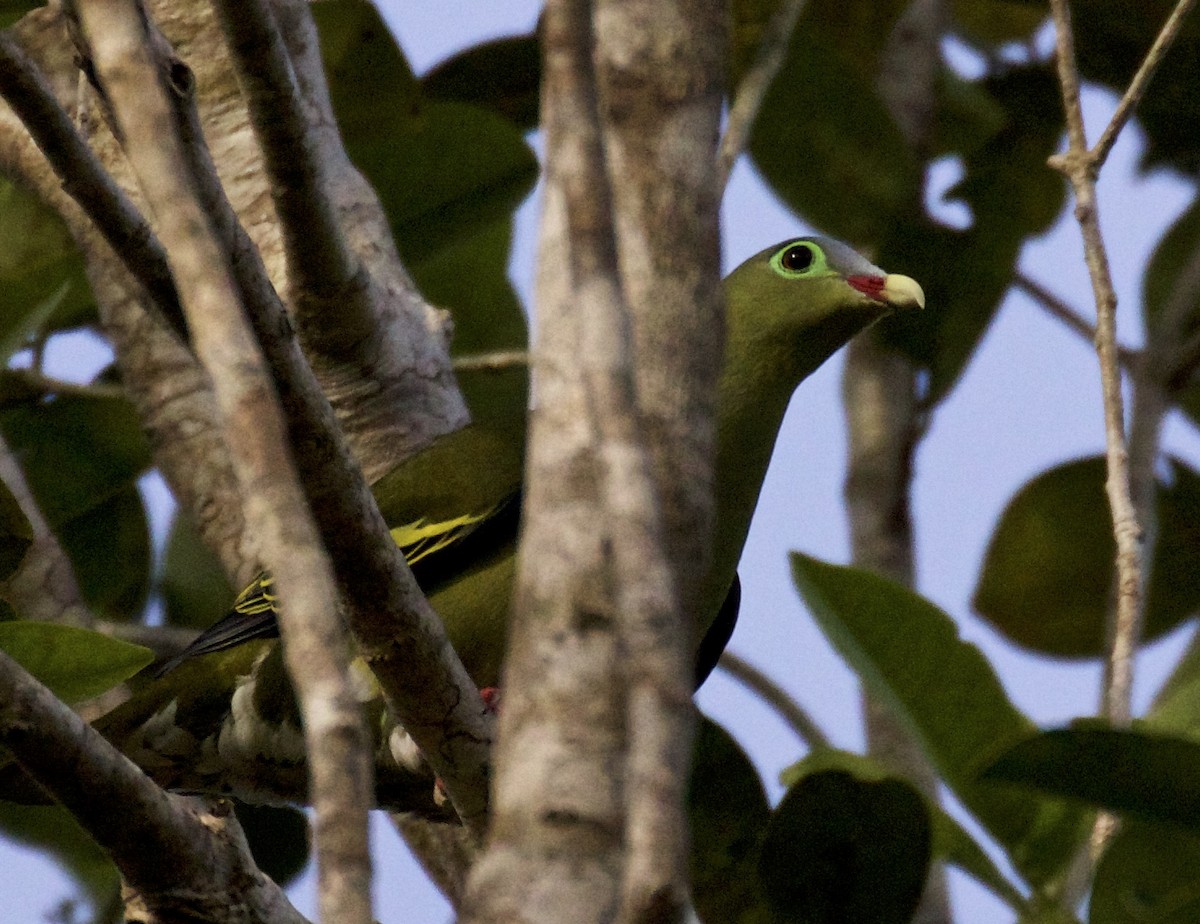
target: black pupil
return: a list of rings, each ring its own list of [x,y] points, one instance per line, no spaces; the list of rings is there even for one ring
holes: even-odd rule
[[[781,262],[784,268],[793,271],[802,271],[807,269],[812,265],[814,257],[811,249],[803,246],[793,246],[783,253]]]

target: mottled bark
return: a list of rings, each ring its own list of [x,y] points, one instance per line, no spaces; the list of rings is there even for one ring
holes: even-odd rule
[[[566,0],[549,5],[543,21],[543,107],[548,161],[537,287],[539,330],[533,356],[537,393],[532,418],[524,529],[497,757],[493,824],[488,849],[471,875],[465,907],[466,920],[680,921],[686,908],[686,831],[681,802],[689,752],[691,627],[682,582],[704,573],[711,517],[713,413],[721,333],[717,270],[715,151],[724,20],[711,6],[686,2],[614,4]]]

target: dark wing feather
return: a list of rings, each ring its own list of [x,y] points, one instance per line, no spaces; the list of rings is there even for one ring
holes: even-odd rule
[[[427,593],[465,571],[473,561],[493,553],[501,545],[514,542],[519,524],[520,490],[513,492],[488,509],[441,523],[418,522],[394,528],[391,533],[410,565],[419,584]],[[227,649],[252,640],[278,637],[277,604],[272,575],[264,571],[238,595],[229,613],[198,636],[183,652],[160,665],[154,672],[158,678],[191,658]]]

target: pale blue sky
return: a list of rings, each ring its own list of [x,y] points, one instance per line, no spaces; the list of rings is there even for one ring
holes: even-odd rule
[[[979,645],[995,666],[1015,703],[1044,726],[1095,710],[1100,671],[1096,665],[1054,663],[1016,650],[971,614],[968,603],[990,531],[1007,500],[1029,478],[1057,462],[1103,450],[1103,436],[1097,363],[1091,347],[1020,295],[1010,295],[957,389],[939,409],[917,459],[914,505],[920,590],[958,619],[962,637]],[[845,453],[840,394],[840,356],[804,383],[790,409],[743,558],[744,607],[731,647],[771,674],[811,711],[838,745],[862,748],[856,683],[805,613],[790,584],[785,553],[793,548],[840,563],[848,559],[847,531],[841,498]],[[1191,189],[1160,171],[1143,178],[1133,172],[1142,141],[1135,125],[1119,141],[1099,186],[1101,215],[1120,301],[1119,328],[1123,342],[1138,343],[1141,270],[1162,231],[1184,207]],[[489,37],[532,29],[540,5],[530,0],[458,0],[450,17],[444,4],[406,4],[385,2],[386,14],[418,73],[457,49]],[[718,672],[700,695],[701,707],[735,734],[759,765],[774,798],[781,792],[775,775],[802,755],[799,743],[770,711]],[[744,161],[735,171],[723,209],[725,268],[774,242],[807,230],[763,188]],[[447,907],[409,858],[383,818],[377,822],[376,915],[380,921],[434,922],[449,918]],[[1050,233],[1026,248],[1022,268],[1089,315],[1091,298],[1078,231],[1068,212]],[[5,907],[26,909],[25,920],[37,919],[70,886],[38,856],[0,844]],[[970,881],[955,874],[951,887],[958,920],[967,924],[1005,924],[1013,914]],[[1136,701],[1145,705],[1186,640],[1178,633],[1144,651],[1139,661]],[[523,297],[530,302],[537,215],[533,200],[520,211],[512,275]],[[1197,463],[1200,446],[1195,430],[1173,414],[1165,430],[1166,448]],[[1116,101],[1109,94],[1092,90],[1084,98],[1091,137],[1097,136]],[[312,875],[292,889],[302,911],[314,913]],[[79,370],[83,348],[78,342],[56,351],[53,358]],[[884,267],[922,279],[920,265]],[[164,523],[163,504],[155,501],[157,522]]]

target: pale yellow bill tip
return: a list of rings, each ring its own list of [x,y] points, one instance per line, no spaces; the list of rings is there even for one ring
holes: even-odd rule
[[[890,304],[900,308],[908,307],[925,308],[925,295],[920,285],[913,278],[899,274],[889,274],[885,276],[882,294],[885,300]]]

